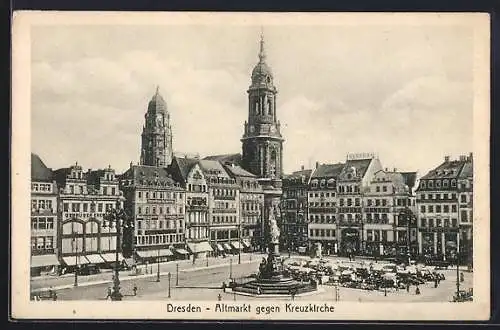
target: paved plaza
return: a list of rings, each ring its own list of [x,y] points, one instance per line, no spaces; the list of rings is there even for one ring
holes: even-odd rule
[[[222,282],[227,281],[231,277],[240,279],[257,272],[263,254],[244,254],[241,258],[241,264],[238,264],[238,257],[234,256],[226,258],[209,258],[207,267],[206,260],[197,260],[195,264],[190,261],[173,262],[161,264],[160,272],[160,281],[157,282],[156,265],[153,266],[153,274],[147,274],[136,276],[131,276],[131,272],[121,272],[120,276],[121,284],[121,291],[124,295],[124,300],[187,300],[214,301],[220,298],[224,301],[246,301],[271,299],[262,296],[258,297],[246,296],[221,291]],[[372,291],[339,287],[340,301],[349,301],[372,302],[376,301],[399,302],[446,302],[451,300],[456,290],[456,270],[440,270],[447,277],[435,289],[432,281],[420,286],[421,295],[415,295],[415,286],[411,287],[410,291],[390,289],[385,294],[384,290]],[[108,287],[112,286],[111,277],[113,273],[108,272],[90,276],[79,276],[79,287],[73,287],[73,276],[67,276],[56,278],[36,279],[32,281],[32,291],[44,291],[51,287],[57,292],[58,300],[105,300]],[[321,285],[319,294],[296,296],[294,300],[309,301],[335,301],[335,287],[330,285]],[[467,290],[472,287],[472,281],[473,273],[464,272],[464,282],[460,283],[461,289]],[[277,300],[292,300],[290,297],[271,298]],[[138,288],[136,296],[132,295],[134,284]],[[177,280],[176,263],[179,267],[179,275]],[[343,258],[331,257],[337,261]],[[168,271],[171,275],[169,286]]]

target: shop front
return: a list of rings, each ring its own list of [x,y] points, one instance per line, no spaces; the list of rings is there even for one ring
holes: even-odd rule
[[[31,276],[39,276],[43,274],[57,274],[59,270],[60,263],[55,254],[48,254],[44,255],[35,255],[31,256]]]
[[[358,230],[353,228],[346,228],[341,230],[340,255],[346,255],[357,254],[359,250],[360,246],[360,235]]]
[[[212,254],[214,250],[207,241],[203,241],[201,242],[195,242],[187,243],[188,250],[192,254],[194,259],[206,259],[211,252]]]

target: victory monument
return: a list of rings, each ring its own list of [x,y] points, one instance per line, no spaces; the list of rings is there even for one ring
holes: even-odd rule
[[[264,257],[259,267],[259,271],[257,279],[244,284],[233,287],[233,292],[238,292],[257,295],[283,295],[298,294],[315,291],[317,287],[308,282],[300,282],[292,278],[285,275],[284,262],[284,258],[279,253],[279,239],[280,233],[275,216],[276,208],[270,208],[268,217],[270,232],[270,241],[268,246],[269,250],[267,259]]]

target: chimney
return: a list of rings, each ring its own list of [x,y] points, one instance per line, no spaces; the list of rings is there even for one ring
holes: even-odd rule
[[[447,156],[444,157],[444,161],[447,162],[449,162],[450,158],[451,157],[447,155]]]
[[[388,172],[388,168],[385,168],[385,172]]]
[[[304,165],[301,165],[301,170],[304,170]]]
[[[393,172],[397,172],[397,168],[393,168]]]
[[[467,160],[468,161],[472,161],[473,159],[473,154],[474,153],[470,152],[468,157]]]
[[[319,166],[319,162],[317,161],[316,160],[315,168],[317,169]]]

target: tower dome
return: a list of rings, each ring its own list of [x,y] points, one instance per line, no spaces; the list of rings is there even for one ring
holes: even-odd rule
[[[149,102],[148,107],[148,112],[153,112],[157,113],[162,112],[166,112],[167,110],[167,104],[163,97],[162,97],[159,92],[159,88],[157,85],[156,91],[152,98]]]
[[[265,82],[266,83],[272,83],[272,71],[265,61],[266,57],[264,46],[264,42],[263,35],[261,35],[260,46],[259,57],[259,61],[252,71],[252,82],[255,83]]]

